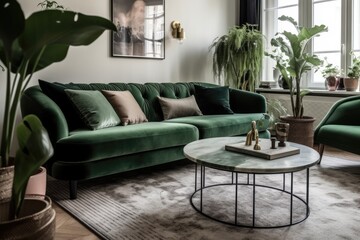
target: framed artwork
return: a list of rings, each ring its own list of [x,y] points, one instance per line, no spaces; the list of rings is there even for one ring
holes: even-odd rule
[[[158,59],[164,59],[165,55],[165,40],[164,36],[165,28],[165,9],[164,0],[111,0],[112,21],[117,27],[117,32],[112,32],[111,41],[111,46],[112,56],[117,57],[145,58]]]

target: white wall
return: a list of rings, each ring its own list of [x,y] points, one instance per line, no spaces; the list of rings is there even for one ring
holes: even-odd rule
[[[34,76],[33,85],[38,78],[51,81],[67,82],[71,81],[78,82],[161,82],[196,81],[213,81],[211,65],[211,55],[207,49],[215,37],[226,33],[229,27],[235,24],[235,10],[236,0],[229,1],[217,0],[165,0],[165,28],[166,32],[165,51],[165,60],[121,58],[110,56],[110,33],[106,32],[90,46],[78,47],[71,47],[67,57],[63,62],[54,64]],[[70,10],[77,11],[87,14],[103,16],[110,19],[110,1],[98,0],[58,0]],[[180,20],[186,32],[186,39],[183,44],[171,38],[170,23],[174,20]],[[35,1],[22,1],[22,5],[27,14],[37,10]]]
[[[30,85],[36,85],[39,78],[47,81],[92,83],[93,82],[160,82],[199,81],[214,82],[211,65],[212,61],[208,48],[215,37],[225,34],[236,21],[236,0],[165,0],[165,23],[166,35],[164,60],[140,59],[110,57],[110,33],[106,32],[98,39],[89,46],[70,48],[67,58],[62,62],[54,64],[34,75]],[[110,19],[110,0],[58,0],[58,2],[70,10],[92,15],[97,15]],[[179,20],[186,31],[186,39],[183,44],[171,38],[170,23],[174,20]],[[0,71],[0,126],[2,126],[3,119],[5,86],[5,73]],[[19,1],[26,16],[39,9],[36,4],[41,1]]]

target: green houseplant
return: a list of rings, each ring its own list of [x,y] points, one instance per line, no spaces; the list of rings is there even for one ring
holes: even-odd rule
[[[292,116],[282,117],[282,121],[290,122],[289,139],[290,140],[308,145],[312,145],[313,127],[314,118],[310,117],[305,117],[304,115],[303,97],[310,92],[307,90],[301,90],[301,81],[304,76],[304,74],[313,69],[317,69],[324,63],[315,55],[311,54],[306,51],[308,46],[312,39],[321,33],[327,31],[327,27],[324,25],[316,25],[312,27],[300,27],[296,21],[292,18],[287,16],[282,16],[278,19],[281,21],[286,21],[290,23],[294,26],[296,33],[285,31],[276,34],[274,38],[271,39],[271,44],[274,49],[270,52],[266,52],[265,54],[276,61],[276,66],[283,78],[288,83],[291,104]],[[298,127],[299,120],[303,122],[311,122],[311,126],[306,126],[308,130],[304,132],[304,127],[302,124]],[[299,129],[297,133],[297,128]]]
[[[352,53],[351,51],[352,59],[352,64],[348,69],[347,77],[345,79],[344,77],[344,81],[345,89],[348,91],[355,91],[358,89],[358,85],[360,74],[360,57],[356,56],[353,51]]]
[[[328,62],[326,58],[324,62],[325,64],[322,68],[321,73],[322,75],[325,79],[326,86],[328,90],[332,91],[336,90],[338,83],[338,77],[341,72],[338,66]]]
[[[4,211],[3,207],[1,212],[8,211],[9,215],[5,220],[5,225],[0,222],[0,229],[7,229],[8,219],[21,218],[21,211],[26,185],[30,175],[52,155],[52,148],[46,132],[41,123],[34,115],[26,116],[17,128],[17,138],[20,147],[15,156],[15,163],[10,162],[10,148],[14,134],[16,113],[21,95],[31,80],[33,73],[43,69],[51,64],[65,59],[70,46],[88,45],[94,41],[106,30],[116,31],[115,25],[107,19],[95,16],[90,16],[70,11],[50,10],[45,10],[33,13],[26,19],[19,3],[15,0],[0,0],[0,60],[5,72],[5,86],[5,101],[2,130],[0,150],[0,169],[13,168],[13,182],[1,182],[1,187],[8,185],[13,186],[10,204]],[[4,196],[0,201],[6,200],[9,196]]]
[[[216,38],[211,45],[209,49],[214,49],[213,56],[213,70],[214,74],[220,81],[222,76],[224,76],[225,84],[238,89],[254,91],[256,86],[258,85],[259,73],[260,73],[263,55],[263,43],[264,37],[261,32],[257,30],[254,26],[249,25],[245,25],[241,27],[237,26],[231,28],[226,35]]]
[[[93,16],[88,16],[83,14],[70,11],[50,10],[45,10],[33,13],[26,20],[19,4],[16,0],[0,0],[0,17],[1,21],[0,26],[0,58],[6,70],[6,88],[5,107],[2,131],[0,152],[1,160],[0,166],[4,167],[9,165],[9,160],[10,146],[12,142],[16,111],[21,94],[27,86],[34,72],[41,70],[53,63],[63,61],[66,56],[70,46],[88,45],[94,41],[106,30],[111,30],[116,31],[116,26],[110,21],[101,17]]]

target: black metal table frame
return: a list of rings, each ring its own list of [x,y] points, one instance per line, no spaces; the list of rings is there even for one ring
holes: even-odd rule
[[[241,172],[227,171],[232,173],[232,179],[231,183],[226,183],[216,184],[205,186],[205,166],[195,163],[195,189],[194,193],[190,197],[190,202],[192,206],[196,211],[209,218],[219,222],[235,226],[253,228],[277,228],[286,227],[301,223],[307,219],[310,214],[309,201],[309,168],[306,168],[306,198],[305,200],[295,194],[294,193],[294,188],[293,184],[294,172],[280,173],[245,173]],[[290,220],[289,224],[282,225],[268,226],[257,226],[255,223],[255,219],[256,207],[255,203],[256,195],[256,187],[260,187],[272,189],[280,191],[286,193],[290,195],[290,211],[289,209],[290,217],[289,215]],[[203,189],[219,186],[227,186],[230,185],[235,185],[235,207],[234,209],[235,213],[234,222],[230,222],[221,220],[213,217],[203,212]],[[253,190],[252,197],[253,204],[252,215],[252,225],[246,225],[238,223],[238,186],[252,186]],[[279,188],[265,185],[256,184],[256,175],[260,175],[258,174],[265,175],[283,174],[283,188]],[[295,197],[302,202],[306,208],[306,213],[304,218],[298,221],[294,222],[293,219],[293,201]],[[193,201],[194,196],[200,191],[200,208],[196,207]],[[238,174],[247,174],[247,183],[238,183]],[[285,181],[286,183],[286,174],[290,174],[290,192],[286,190]],[[198,165],[200,165],[200,188],[197,188],[198,172]],[[250,174],[254,175],[252,183],[250,183]],[[225,171],[227,170],[215,169],[221,171]],[[235,183],[234,180],[234,174],[235,176]]]

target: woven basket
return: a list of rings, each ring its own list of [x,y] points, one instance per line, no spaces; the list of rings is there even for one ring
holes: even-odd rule
[[[0,220],[0,227],[1,239],[54,239],[55,233],[55,218],[56,214],[52,206],[51,199],[45,196],[45,199],[42,195],[43,200],[39,197],[33,197],[25,198],[22,210],[21,209],[20,215],[17,219],[9,221],[4,220]],[[0,204],[0,219],[4,219],[6,217],[2,214],[8,214],[9,202],[5,202]]]
[[[0,203],[3,202],[8,201],[11,197],[13,183],[14,171],[14,166],[10,166],[8,167],[4,167],[0,168]]]

